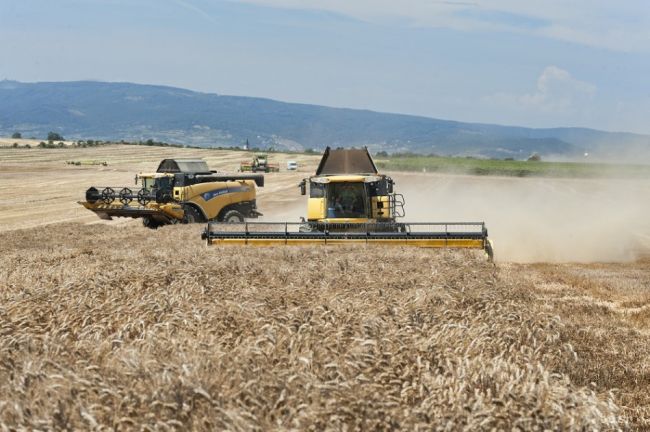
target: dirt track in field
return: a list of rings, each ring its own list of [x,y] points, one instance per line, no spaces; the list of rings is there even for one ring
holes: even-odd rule
[[[407,220],[482,219],[487,222],[499,259],[495,267],[474,252],[368,248],[248,249],[207,247],[199,240],[200,226],[172,226],[149,232],[136,221],[100,221],[75,203],[90,185],[130,185],[136,172],[153,170],[163,157],[205,157],[212,167],[233,172],[245,154],[214,151],[119,146],[88,149],[0,149],[0,318],[0,396],[0,426],[34,429],[256,429],[376,429],[510,429],[650,429],[650,262],[647,258],[647,223],[642,217],[649,185],[640,182],[516,179],[405,174],[393,174],[407,200]],[[266,220],[294,219],[305,213],[296,183],[314,170],[318,158],[299,159],[303,172],[271,174],[258,199]],[[75,167],[64,165],[67,159],[107,160],[109,167]]]

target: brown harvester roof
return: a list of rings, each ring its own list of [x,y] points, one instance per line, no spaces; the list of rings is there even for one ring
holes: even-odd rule
[[[202,159],[165,159],[160,162],[157,172],[161,173],[163,172],[172,173],[210,173],[210,170],[206,162]]]
[[[377,174],[378,171],[367,149],[368,148],[358,149],[340,149],[332,150],[327,146],[316,172],[316,175],[351,174]]]

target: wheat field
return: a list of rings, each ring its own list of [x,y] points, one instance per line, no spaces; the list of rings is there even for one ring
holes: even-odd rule
[[[150,232],[135,224],[120,226],[63,224],[55,226],[1,233],[2,259],[0,278],[0,383],[0,422],[3,428],[129,430],[219,429],[238,430],[303,429],[364,430],[370,429],[443,430],[509,429],[530,430],[610,430],[648,426],[648,324],[647,293],[626,292],[631,313],[618,312],[601,303],[596,282],[584,286],[566,279],[573,269],[522,268],[518,265],[495,266],[473,252],[367,248],[227,248],[202,245],[197,226],[171,226]],[[648,282],[647,263],[630,266],[629,273]]]
[[[76,199],[90,183],[131,178],[134,170],[154,169],[156,160],[174,150],[149,149],[141,163],[142,149],[124,148],[121,153],[100,148],[110,167],[74,168],[61,166],[61,157],[88,149],[34,150],[26,158],[9,149],[0,154],[0,184],[6,196],[0,215],[0,430],[650,430],[650,260],[642,255],[619,263],[515,263],[503,258],[491,265],[480,252],[367,247],[265,248],[208,247],[200,240],[201,226],[174,225],[152,231],[129,219],[97,223],[92,214],[77,213]],[[261,206],[278,197],[270,214],[280,215],[296,199],[295,180],[305,173],[269,175]],[[188,150],[183,155],[215,157],[211,164],[235,165],[241,156]]]

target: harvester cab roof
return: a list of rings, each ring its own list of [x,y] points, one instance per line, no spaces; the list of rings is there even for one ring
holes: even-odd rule
[[[338,149],[332,150],[328,146],[323,155],[315,174],[317,176],[351,174],[357,175],[364,174],[378,174],[377,168],[367,148],[359,149]]]
[[[205,174],[209,174],[217,171],[211,171],[206,162],[202,159],[163,159],[160,163],[157,169],[156,173],[184,173]]]

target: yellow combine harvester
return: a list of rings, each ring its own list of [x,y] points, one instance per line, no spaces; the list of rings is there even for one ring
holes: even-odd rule
[[[459,222],[413,223],[398,222],[397,218],[404,217],[404,197],[394,192],[394,182],[391,177],[379,173],[367,149],[343,149],[331,150],[327,147],[314,176],[300,182],[301,194],[306,195],[309,188],[309,196],[307,204],[307,219],[299,223],[268,223],[264,222],[232,224],[209,223],[202,236],[209,244],[284,245],[339,244],[373,244],[435,248],[456,248],[483,249],[491,260],[493,253],[484,222]]]
[[[256,218],[262,214],[257,211],[256,202],[256,185],[260,187],[264,186],[264,176],[260,174],[239,174],[235,175],[211,171],[202,159],[165,159],[160,163],[156,172],[136,175],[137,188],[121,187],[91,187],[86,192],[86,201],[78,202],[86,208],[94,212],[102,219],[111,219],[115,217],[141,218],[145,227],[154,228],[167,224],[204,222],[214,220],[224,222],[242,222],[247,218]]]

